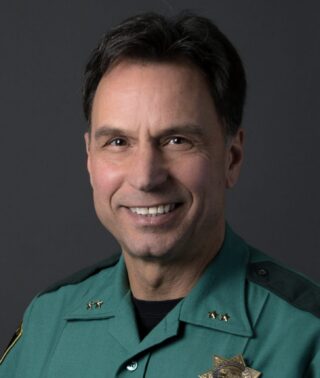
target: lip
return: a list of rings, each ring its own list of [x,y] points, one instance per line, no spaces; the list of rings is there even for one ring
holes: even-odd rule
[[[144,208],[157,207],[165,205],[171,205],[173,204],[178,206],[181,205],[181,202],[175,201],[170,201],[168,202],[161,202],[153,204],[145,204],[136,205],[138,204],[130,205],[126,205],[123,207],[130,208]]]

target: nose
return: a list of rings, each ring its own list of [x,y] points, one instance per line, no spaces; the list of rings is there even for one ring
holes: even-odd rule
[[[160,150],[156,146],[150,145],[142,146],[138,148],[133,157],[130,165],[130,169],[128,173],[128,181],[131,186],[138,190],[148,192],[159,189],[167,180],[168,176],[168,171],[163,157]]]

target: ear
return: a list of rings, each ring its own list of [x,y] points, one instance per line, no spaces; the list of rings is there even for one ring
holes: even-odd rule
[[[240,172],[243,160],[243,155],[244,135],[244,131],[241,127],[235,135],[231,137],[227,142],[227,148],[226,171],[226,188],[232,188],[236,183],[240,174]]]
[[[85,133],[84,136],[86,148],[87,158],[87,169],[89,174],[90,180],[91,185],[92,185],[91,176],[91,165],[90,148],[90,131],[89,131]]]
[[[85,132],[84,136],[86,148],[87,155],[89,155],[90,141],[90,131],[86,131],[88,132]]]

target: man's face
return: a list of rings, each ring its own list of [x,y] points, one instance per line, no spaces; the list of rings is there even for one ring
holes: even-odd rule
[[[117,65],[103,77],[99,84],[93,101],[91,131],[86,137],[89,171],[97,215],[103,224],[115,237],[121,245],[123,252],[135,257],[168,260],[193,257],[211,244],[214,239],[223,237],[225,189],[234,185],[238,175],[242,158],[242,130],[227,142],[222,123],[216,112],[214,103],[201,73],[191,65],[175,63],[146,63],[123,61]]]

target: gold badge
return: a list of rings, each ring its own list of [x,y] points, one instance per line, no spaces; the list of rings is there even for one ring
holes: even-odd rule
[[[22,322],[21,324],[15,332],[15,333],[12,338],[9,344],[5,350],[4,354],[1,356],[0,361],[0,366],[10,351],[14,346],[22,335],[23,332],[22,327]]]
[[[213,357],[213,365],[214,365],[213,369],[199,376],[199,378],[224,378],[222,377],[229,378],[257,378],[261,376],[261,372],[257,371],[246,366],[245,362],[241,354],[237,356],[230,358],[232,359],[227,359],[216,356]]]

